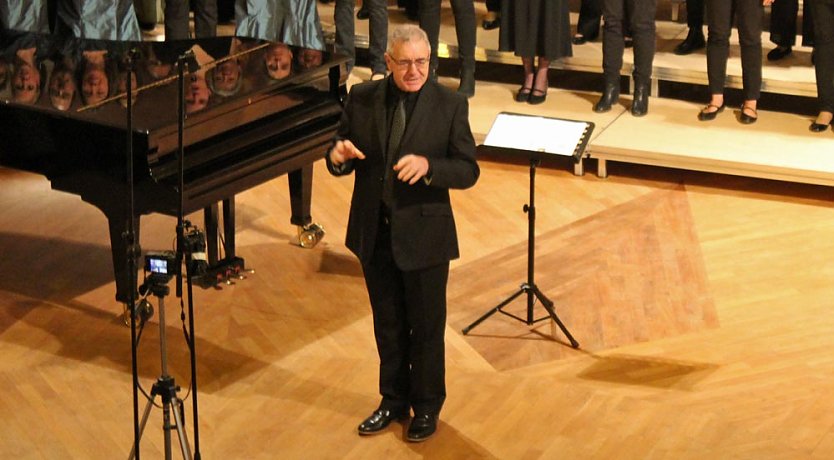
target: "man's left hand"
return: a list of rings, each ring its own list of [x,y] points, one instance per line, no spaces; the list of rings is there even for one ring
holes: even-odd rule
[[[426,157],[412,154],[404,155],[394,166],[393,169],[398,172],[397,179],[404,182],[407,182],[411,185],[413,185],[427,174],[429,169],[429,163]]]

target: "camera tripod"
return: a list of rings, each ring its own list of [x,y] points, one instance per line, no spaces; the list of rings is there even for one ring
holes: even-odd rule
[[[161,354],[161,375],[152,387],[151,397],[146,404],[139,428],[139,438],[141,438],[156,396],[160,396],[163,409],[163,426],[165,459],[170,460],[172,456],[171,429],[176,428],[183,458],[187,460],[193,459],[191,453],[183,422],[183,401],[176,396],[179,389],[173,377],[168,374],[167,365],[167,349],[165,327],[166,327],[164,297],[170,292],[167,285],[168,277],[158,277],[153,273],[147,282],[149,290],[158,299],[160,348]],[[129,460],[134,459],[136,446],[135,444],[129,456]],[[172,412],[175,423],[173,427],[170,422]]]

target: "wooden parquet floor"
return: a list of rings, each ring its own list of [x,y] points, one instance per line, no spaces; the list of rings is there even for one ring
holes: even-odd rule
[[[609,179],[573,176],[564,164],[543,165],[537,175],[536,280],[583,348],[573,351],[548,320],[531,327],[496,314],[464,337],[459,330],[526,282],[526,270],[528,166],[521,164],[482,161],[482,178],[473,189],[452,193],[464,257],[452,264],[447,341],[447,401],[437,436],[422,445],[407,444],[401,423],[381,436],[359,438],[354,427],[377,405],[377,360],[367,299],[358,263],[342,245],[352,180],[329,177],[321,163],[316,164],[313,213],[328,235],[310,251],[291,245],[286,178],[279,178],[238,196],[238,249],[255,274],[221,290],[194,290],[201,450],[205,459],[356,459],[379,458],[476,459],[828,459],[834,451],[834,238],[834,216],[830,188],[619,164]],[[0,168],[0,459],[107,459],[127,457],[132,441],[129,329],[120,324],[121,307],[114,302],[106,221],[102,214],[73,196],[52,191],[44,177]],[[179,386],[190,382],[177,298],[165,298],[169,367]],[[143,331],[139,367],[141,384],[148,389],[160,373],[159,311]],[[154,215],[143,218],[141,244],[146,250],[171,248],[175,219]],[[161,410],[153,409],[142,443],[143,458],[162,458]],[[511,309],[523,315],[526,304],[519,298]]]

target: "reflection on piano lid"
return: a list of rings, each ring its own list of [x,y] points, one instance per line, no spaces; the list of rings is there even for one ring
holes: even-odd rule
[[[347,76],[346,57],[254,39],[231,37],[163,42],[121,42],[95,41],[36,34],[21,34],[0,36],[0,165],[46,175],[54,189],[75,194],[103,211],[109,222],[118,300],[125,300],[129,291],[125,241],[121,236],[130,221],[152,212],[175,215],[181,203],[186,214],[213,206],[220,200],[232,203],[235,195],[285,173],[289,175],[292,225],[309,226],[313,162],[323,158],[339,124]],[[184,67],[184,102],[186,117],[183,138],[184,189],[181,202],[178,181],[178,97],[180,60]],[[226,257],[234,257],[234,211],[228,220],[224,217]],[[127,133],[127,78],[134,82],[132,131]],[[135,191],[134,208],[128,207],[131,182]],[[133,182],[127,180],[127,164],[132,164]]]
[[[256,97],[258,93],[283,84],[291,84],[294,76],[313,71],[332,58],[325,52],[247,38],[227,37],[169,42],[115,42],[29,33],[6,33],[0,40],[0,101],[62,111],[73,111],[92,121],[111,123],[124,116],[117,104],[126,105],[126,80],[129,73],[134,83],[134,99],[137,111],[136,122],[138,126],[151,128],[170,122],[170,109],[176,98],[178,73],[175,65],[180,55],[187,56],[185,103],[187,113],[196,113],[210,106],[225,104],[234,99]]]

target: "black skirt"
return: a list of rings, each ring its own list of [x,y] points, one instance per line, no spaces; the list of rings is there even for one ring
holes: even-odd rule
[[[571,31],[568,0],[512,0],[502,2],[499,47],[500,51],[512,51],[516,56],[526,57],[541,56],[551,59],[556,59],[572,55],[571,44]]]

